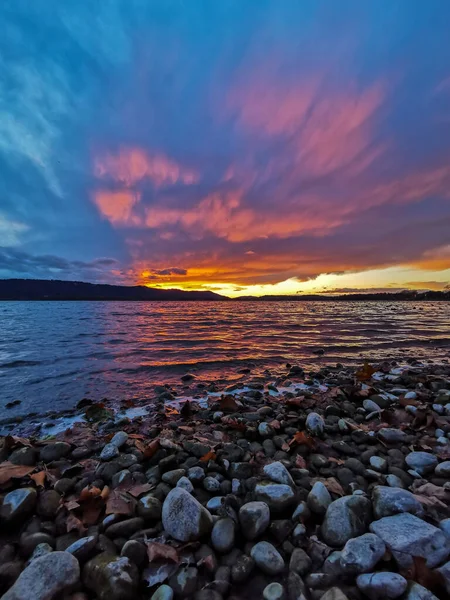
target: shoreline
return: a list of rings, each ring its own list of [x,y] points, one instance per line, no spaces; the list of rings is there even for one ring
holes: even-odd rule
[[[356,600],[389,596],[410,600],[418,598],[420,584],[443,600],[450,591],[450,366],[448,362],[389,364],[323,367],[318,359],[317,368],[306,371],[297,365],[256,378],[247,373],[233,385],[204,384],[188,374],[180,386],[156,386],[154,398],[147,404],[113,407],[85,401],[74,414],[59,413],[60,428],[43,427],[37,438],[21,424],[1,440],[0,488],[2,494],[0,548],[0,593],[17,600],[26,580],[32,587],[32,597],[39,598],[39,572],[48,568],[53,574],[54,597],[63,592],[68,600],[86,600],[95,596],[111,600],[191,598],[198,600],[252,599],[281,600]],[[57,573],[60,562],[69,573],[63,580]],[[64,432],[65,418],[72,419]]]

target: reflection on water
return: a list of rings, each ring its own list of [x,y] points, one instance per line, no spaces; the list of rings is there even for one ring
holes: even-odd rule
[[[411,357],[425,359],[444,358],[450,356],[450,303],[368,303],[259,302],[166,303],[65,302],[1,302],[0,310],[0,406],[17,399],[23,401],[7,415],[72,408],[82,397],[118,399],[130,398],[147,399],[156,383],[179,383],[181,374],[189,371],[206,380],[237,377],[241,368],[250,367],[255,374],[266,368],[280,367],[287,362],[302,364],[348,362],[359,362],[362,357],[370,359],[392,358],[404,359]],[[319,360],[311,351],[319,346],[326,349],[325,355]]]

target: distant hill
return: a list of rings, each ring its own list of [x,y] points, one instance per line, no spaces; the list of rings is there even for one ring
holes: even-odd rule
[[[68,281],[52,280],[10,279],[0,280],[0,300],[84,300],[127,301],[205,301],[228,300],[228,298],[209,291],[185,291],[174,289],[159,289],[142,286],[135,286],[131,287]]]
[[[435,300],[450,301],[450,292],[428,291],[408,291],[392,293],[355,293],[339,295],[268,295],[260,297],[244,296],[232,299],[209,291],[186,291],[175,289],[164,289],[150,288],[143,286],[121,286],[56,280],[12,279],[0,279],[0,300],[91,300],[114,301],[230,301],[286,301],[291,302],[314,301],[414,301]]]

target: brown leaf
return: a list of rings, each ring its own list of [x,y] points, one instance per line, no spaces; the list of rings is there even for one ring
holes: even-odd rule
[[[441,598],[447,597],[445,590],[446,590],[444,577],[437,571],[429,568],[426,563],[426,558],[415,556],[417,557],[413,557],[414,564],[407,578],[411,579],[418,583],[437,596]]]
[[[361,382],[370,380],[372,376],[375,372],[375,370],[366,360],[362,368],[355,373],[356,378]]]
[[[79,502],[84,502],[92,500],[92,499],[100,496],[101,495],[101,491],[99,488],[86,486],[81,492],[79,498]]]
[[[179,415],[180,413],[176,408],[166,405],[165,408],[165,415],[166,417],[171,416]]]
[[[26,466],[16,465],[7,461],[0,464],[0,485],[6,483],[14,478],[19,478],[24,477],[33,471],[35,467],[33,466]]]
[[[71,511],[80,508],[80,505],[76,500],[72,499],[64,503],[65,508],[69,511]]]
[[[136,485],[127,490],[129,494],[130,494],[134,497],[138,497],[143,494],[152,490],[153,486],[147,483],[144,484]]]
[[[232,429],[233,429],[241,431],[246,431],[247,427],[246,427],[245,423],[241,422],[236,419],[229,417],[222,417],[221,422],[225,425],[226,425]]]
[[[179,562],[179,558],[178,553],[175,548],[166,544],[155,542],[147,542],[147,552],[148,558],[150,563],[157,560],[169,560],[173,562]]]
[[[66,521],[66,528],[68,533],[74,530],[78,531],[83,536],[86,531],[86,529],[81,521],[72,513],[70,513]]]
[[[292,439],[289,443],[290,446],[295,443],[299,445],[305,445],[312,449],[313,448],[315,447],[315,443],[314,439],[303,431],[299,431],[294,434],[294,435]]]
[[[143,454],[144,452],[144,458],[146,459],[150,459],[157,451],[160,447],[160,444],[159,439],[155,439],[150,442],[145,448]]]
[[[242,407],[241,403],[236,401],[232,395],[223,395],[218,401],[219,406],[221,411],[228,411],[233,412],[237,411]]]
[[[290,447],[289,443],[285,442],[283,442],[281,449],[281,450],[285,452],[289,452],[290,448]]]
[[[398,401],[399,404],[404,407],[409,406],[419,406],[420,404],[420,402],[414,399],[407,399],[404,397],[400,397]]]
[[[46,477],[46,471],[40,471],[40,472],[33,474],[30,475],[30,477],[36,484],[38,486],[44,487],[44,485]]]
[[[285,400],[285,404],[289,406],[302,406],[305,398],[304,396],[297,396],[299,397],[288,398]]]
[[[333,493],[339,496],[345,496],[345,493],[341,485],[335,478],[331,477],[323,480],[324,485],[325,485],[329,492]]]
[[[201,558],[197,563],[198,568],[199,567],[205,567],[207,571],[212,572],[216,571],[217,565],[217,564],[212,554],[210,554],[205,557]]]
[[[106,514],[114,514],[133,515],[136,502],[133,498],[125,493],[121,492],[116,489],[110,495],[107,501],[106,506]]]
[[[215,460],[216,458],[216,453],[213,451],[211,450],[199,459],[201,460],[199,461],[207,463],[208,462],[211,460]]]

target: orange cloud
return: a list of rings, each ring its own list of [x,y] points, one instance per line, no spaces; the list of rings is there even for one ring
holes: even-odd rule
[[[94,193],[94,201],[102,215],[114,225],[135,225],[140,222],[133,214],[133,207],[140,201],[140,194],[129,190],[115,191],[99,190]]]
[[[123,148],[116,154],[105,154],[95,158],[94,173],[100,179],[109,178],[129,187],[146,178],[150,179],[157,188],[181,182],[185,184],[192,184],[198,181],[198,174],[193,170],[182,167],[172,160],[161,154],[150,155],[146,151],[139,148]]]

